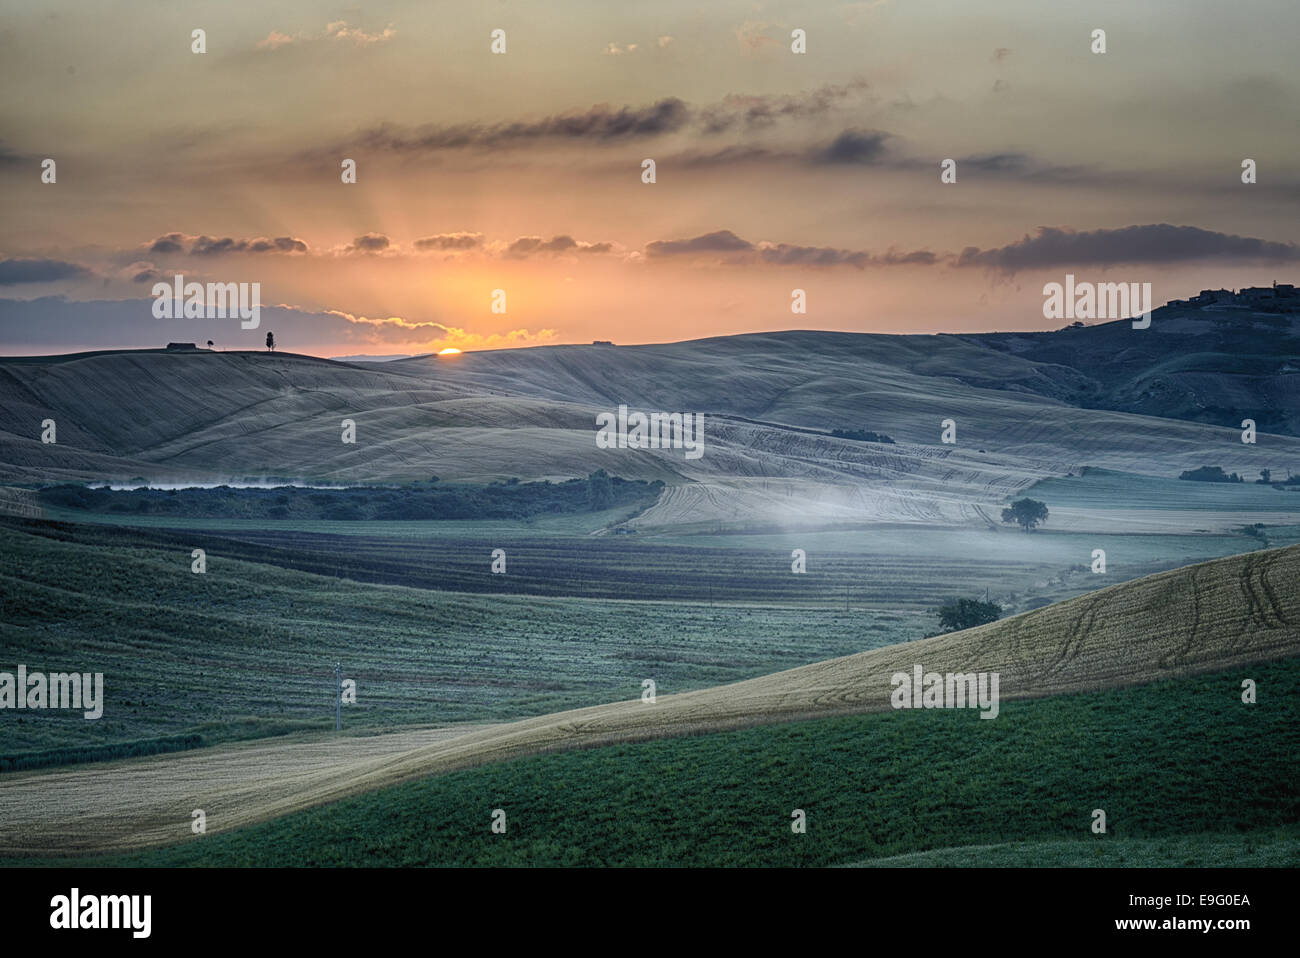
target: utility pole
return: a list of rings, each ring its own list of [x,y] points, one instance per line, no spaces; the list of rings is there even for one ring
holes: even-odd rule
[[[341,729],[341,663],[336,663],[336,731]]]

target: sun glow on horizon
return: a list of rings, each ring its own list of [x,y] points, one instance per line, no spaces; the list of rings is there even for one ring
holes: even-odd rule
[[[438,351],[437,355],[450,355],[461,354],[462,350],[454,347],[447,347]]]

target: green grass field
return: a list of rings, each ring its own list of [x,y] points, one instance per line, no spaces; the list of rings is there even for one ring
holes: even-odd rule
[[[1196,867],[1239,868],[1272,867],[1295,867],[1300,860],[1300,826],[1295,824],[1233,834],[1208,834],[1154,838],[1115,838],[1104,841],[1085,839],[1027,842],[935,850],[855,863],[846,867],[892,868],[904,867],[925,868],[995,867],[1018,868],[1028,867],[1165,868]]]
[[[1004,703],[997,721],[980,721],[969,711],[904,711],[774,725],[702,736],[539,756],[462,771],[383,790],[227,834],[203,836],[147,853],[83,860],[100,865],[193,866],[567,866],[634,865],[776,866],[854,864],[1208,864],[1243,863],[1296,866],[1300,807],[1294,765],[1300,742],[1300,660],[1287,660],[1211,675],[1089,694]],[[1239,698],[1242,677],[1258,682],[1258,704],[1245,706]],[[1091,812],[1100,807],[1107,813],[1108,835],[1091,834]],[[507,812],[507,834],[490,832],[490,813],[498,807]],[[807,834],[791,833],[791,812],[798,807],[807,813]]]
[[[516,718],[640,696],[642,678],[654,678],[662,694],[720,684],[917,637],[933,624],[926,617],[903,613],[726,606],[695,602],[649,602],[463,593],[363,583],[226,557],[211,547],[206,575],[191,573],[190,540],[166,545],[145,534],[89,525],[65,530],[0,520],[0,669],[104,672],[106,706],[103,718],[92,722],[65,711],[6,713],[0,728],[0,760],[26,756],[48,764],[68,758],[46,750],[120,747],[146,751],[161,738],[199,734],[203,744],[309,728],[333,729],[334,661],[358,684],[358,703],[345,711],[345,728],[358,730]],[[478,574],[491,581],[489,556],[483,553]]]

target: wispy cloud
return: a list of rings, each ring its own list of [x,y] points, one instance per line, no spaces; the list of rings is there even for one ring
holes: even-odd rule
[[[820,116],[863,97],[870,88],[866,80],[858,78],[843,84],[826,84],[807,91],[784,95],[729,94],[718,103],[703,107],[699,112],[699,125],[705,133],[718,133],[737,127],[752,130],[770,127],[779,120],[801,119]]]
[[[341,252],[367,254],[384,252],[390,248],[391,242],[388,236],[379,233],[371,232],[357,237]]]
[[[617,143],[695,130],[709,135],[729,132],[750,133],[767,129],[778,123],[812,119],[855,104],[867,95],[869,83],[859,78],[840,84],[825,84],[809,90],[783,95],[732,94],[715,103],[695,107],[678,97],[667,97],[648,104],[615,106],[603,102],[587,108],[531,119],[520,119],[494,123],[409,126],[386,123],[363,129],[344,142],[330,146],[321,153],[333,157],[343,149],[356,148],[385,153],[415,155],[447,150],[484,149],[502,150],[546,141],[563,142]],[[846,138],[863,131],[846,131]]]
[[[177,231],[157,237],[147,245],[148,252],[157,255],[179,254],[184,253],[199,256],[210,256],[237,253],[308,253],[308,246],[303,240],[288,236],[272,238],[261,237],[251,238],[213,237],[205,235],[187,235]]]
[[[386,42],[396,36],[397,32],[390,24],[379,33],[370,33],[358,27],[352,26],[343,20],[329,22],[321,32],[288,34],[273,29],[265,38],[257,43],[255,48],[260,51],[273,52],[289,46],[301,46],[312,43],[331,42],[344,42],[360,47],[371,46]]]
[[[357,328],[369,328],[374,335],[371,341],[400,342],[422,346],[429,349],[451,347],[463,349],[486,349],[541,345],[556,340],[559,331],[549,328],[533,331],[523,328],[497,333],[475,333],[459,327],[449,326],[433,321],[409,321],[401,317],[373,318],[337,310],[324,310],[324,315],[336,317]]]
[[[646,245],[644,255],[649,260],[677,257],[699,258],[739,265],[760,265],[824,267],[850,266],[858,270],[876,266],[933,265],[940,260],[939,255],[925,250],[899,252],[892,249],[882,254],[873,254],[865,251],[765,241],[751,242],[740,237],[730,230],[721,230],[682,240],[654,241]]]
[[[575,141],[616,141],[659,135],[683,129],[689,121],[690,111],[684,102],[676,98],[667,98],[647,106],[614,108],[606,104],[598,104],[584,111],[552,115],[535,120],[485,124],[428,125],[414,129],[388,124],[363,130],[348,142],[367,150],[403,154],[415,154],[440,150],[474,148],[499,148],[549,139]],[[339,146],[329,151],[337,154]]]
[[[577,241],[567,235],[558,235],[547,241],[538,236],[521,237],[512,242],[508,247],[505,255],[515,258],[519,258],[540,253],[605,253],[612,250],[613,244],[606,242],[594,243]]]
[[[416,239],[413,244],[414,248],[421,251],[461,251],[481,248],[483,244],[483,237],[481,233],[473,232],[456,232],[434,235]]]
[[[164,274],[153,263],[146,261],[139,261],[126,265],[118,274],[136,284],[153,283],[162,279]]]
[[[816,161],[833,164],[848,164],[873,165],[885,158],[891,134],[877,130],[845,130],[827,146],[820,150],[813,151],[810,157]]]
[[[774,29],[776,25],[766,21],[746,20],[737,26],[734,32],[739,45],[743,50],[756,51],[780,45],[779,41],[768,35],[768,31]]]

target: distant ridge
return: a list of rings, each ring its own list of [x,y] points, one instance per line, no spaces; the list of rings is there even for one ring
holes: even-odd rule
[[[356,355],[328,357],[332,360],[338,362],[363,362],[380,363],[408,359],[412,358],[414,354],[395,354],[377,355],[360,354]]]

